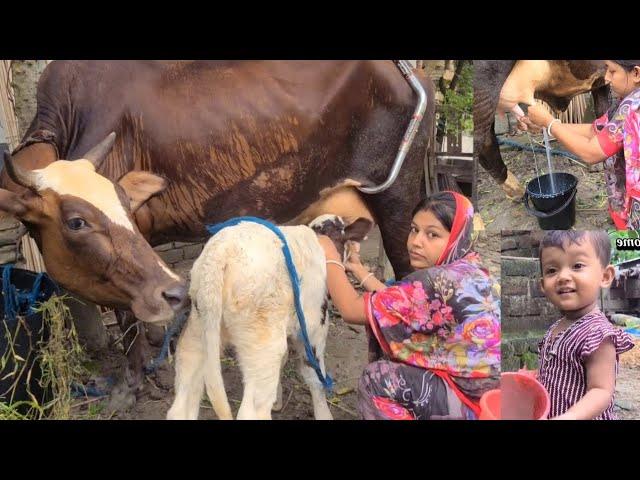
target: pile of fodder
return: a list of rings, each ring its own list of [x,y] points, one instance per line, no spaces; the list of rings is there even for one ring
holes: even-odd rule
[[[72,384],[86,375],[83,365],[86,357],[81,346],[68,308],[64,302],[70,297],[53,294],[47,301],[38,303],[33,309],[33,314],[42,316],[42,323],[39,332],[30,331],[25,316],[17,316],[18,323],[15,329],[9,329],[4,318],[4,333],[9,345],[0,361],[0,380],[15,378],[8,391],[0,392],[6,402],[0,402],[0,419],[70,419],[72,403]],[[18,339],[23,342],[28,338],[29,346],[17,344]],[[26,358],[17,353],[19,346],[21,352],[27,351]],[[15,401],[16,396],[25,397]],[[10,371],[5,371],[7,366],[11,366]],[[17,394],[18,390],[26,393]]]

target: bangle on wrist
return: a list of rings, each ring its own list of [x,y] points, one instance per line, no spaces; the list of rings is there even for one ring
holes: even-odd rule
[[[559,119],[553,119],[549,124],[547,128],[547,132],[549,137],[552,137],[551,129],[552,125],[556,122],[561,123],[561,120]]]
[[[335,260],[326,260],[326,264],[333,264],[339,266],[344,271],[346,271],[346,269],[344,265],[340,262]]]
[[[368,278],[374,275],[373,271],[372,273],[371,271],[370,273],[366,275],[360,283],[359,286],[360,288],[364,287],[364,284]]]

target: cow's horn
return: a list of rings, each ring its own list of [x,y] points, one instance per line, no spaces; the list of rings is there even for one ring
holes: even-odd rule
[[[102,162],[104,160],[111,150],[115,141],[116,136],[115,132],[112,132],[101,142],[96,146],[86,153],[83,158],[91,162],[97,170]]]
[[[11,154],[4,150],[4,161],[5,167],[10,178],[16,183],[30,189],[37,190],[35,174],[30,170],[26,170],[14,163]]]

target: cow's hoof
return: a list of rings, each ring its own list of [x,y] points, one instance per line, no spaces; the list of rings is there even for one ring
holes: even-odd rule
[[[515,201],[520,201],[524,197],[525,191],[519,180],[515,176],[511,171],[507,171],[507,178],[503,184],[502,183],[502,188],[506,195],[509,199]]]
[[[283,408],[283,393],[282,384],[280,383],[278,387],[277,396],[276,400],[272,407],[272,412],[280,412]]]
[[[111,392],[107,409],[110,412],[123,413],[132,409],[136,403],[136,397],[135,390],[124,383],[117,384]]]

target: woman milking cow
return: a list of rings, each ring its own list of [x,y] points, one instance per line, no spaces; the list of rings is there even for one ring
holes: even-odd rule
[[[381,352],[379,358],[367,365],[360,378],[358,388],[358,407],[363,419],[427,420],[432,419],[477,419],[479,414],[478,402],[482,394],[498,386],[500,369],[500,286],[483,267],[479,256],[472,248],[473,207],[467,198],[455,192],[441,192],[423,200],[414,208],[407,245],[413,272],[388,287],[376,278],[362,265],[356,247],[343,265],[333,242],[326,236],[319,237],[327,259],[327,280],[329,295],[346,323],[365,325]],[[350,272],[367,292],[361,296],[349,282],[346,272]]]

